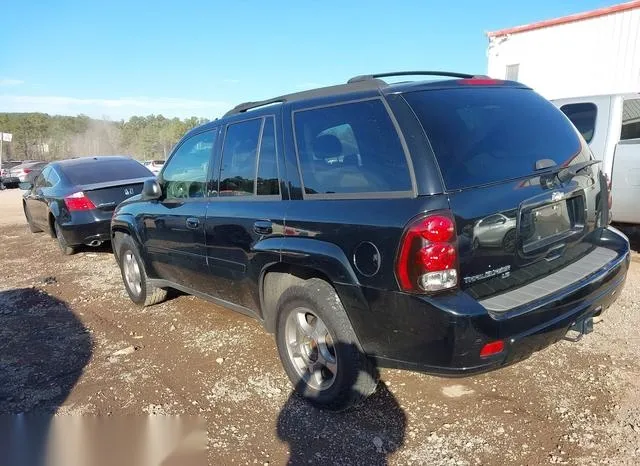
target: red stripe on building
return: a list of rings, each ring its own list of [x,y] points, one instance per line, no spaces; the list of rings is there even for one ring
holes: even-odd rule
[[[629,2],[586,12],[562,17],[519,26],[486,33],[488,37],[496,37],[539,29],[559,25],[585,20],[608,15],[633,9],[640,8],[640,0],[635,0]]]

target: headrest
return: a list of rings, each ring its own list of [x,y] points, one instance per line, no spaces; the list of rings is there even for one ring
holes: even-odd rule
[[[327,134],[328,135],[323,135],[316,138],[313,145],[314,152],[317,157],[325,159],[342,155],[342,144],[336,136]]]

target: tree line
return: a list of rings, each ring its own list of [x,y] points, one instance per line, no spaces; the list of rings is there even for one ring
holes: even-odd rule
[[[161,115],[134,116],[127,120],[113,121],[93,119],[85,115],[71,116],[50,115],[42,113],[0,113],[0,132],[12,133],[13,137],[12,143],[3,143],[3,160],[55,160],[78,156],[107,155],[130,155],[140,160],[157,159],[165,159],[173,147],[187,131],[209,120],[193,117],[182,120],[177,118],[168,119]]]

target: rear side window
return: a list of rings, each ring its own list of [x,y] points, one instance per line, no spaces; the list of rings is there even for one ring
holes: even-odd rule
[[[61,170],[72,185],[83,185],[130,179],[149,177],[153,176],[148,169],[135,160],[114,158],[113,160],[104,159],[98,160],[93,160],[89,159],[80,163],[75,163],[68,165],[64,165]]]
[[[406,99],[412,107],[420,120],[431,143],[444,179],[447,189],[458,189],[527,176],[535,171],[536,160],[551,159],[558,165],[567,164],[581,151],[581,144],[574,129],[558,109],[533,91],[519,88],[458,88],[445,90],[422,91],[405,94]]]
[[[228,126],[224,142],[219,192],[220,196],[231,195],[253,195],[256,172],[257,153],[261,127],[263,119],[253,119]]]
[[[621,136],[620,140],[640,139],[640,99],[630,99],[624,101],[623,110],[623,118]]]
[[[405,192],[412,190],[411,179],[406,157],[398,134],[383,103],[378,99],[359,102],[342,104],[307,110],[297,111],[294,116],[295,133],[299,162],[306,194],[335,194]]]
[[[273,118],[267,118],[265,121],[262,134],[259,155],[257,179],[257,195],[280,195],[278,176],[277,159],[276,144]]]
[[[595,104],[591,103],[576,103],[574,104],[568,104],[561,107],[561,111],[568,117],[581,134],[587,143],[590,143],[594,136],[597,113],[597,108]]]

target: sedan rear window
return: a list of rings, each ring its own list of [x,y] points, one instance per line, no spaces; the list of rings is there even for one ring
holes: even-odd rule
[[[108,182],[122,180],[134,179],[154,176],[150,171],[141,164],[134,160],[121,159],[103,160],[88,160],[77,163],[61,165],[61,170],[66,176],[71,184],[76,185],[84,185]]]
[[[436,156],[447,189],[459,189],[527,176],[535,171],[536,161],[550,158],[558,165],[568,164],[581,150],[581,144],[575,130],[562,113],[552,104],[531,90],[516,88],[465,88],[433,91],[422,91],[405,94],[406,99],[415,111],[425,130]]]

